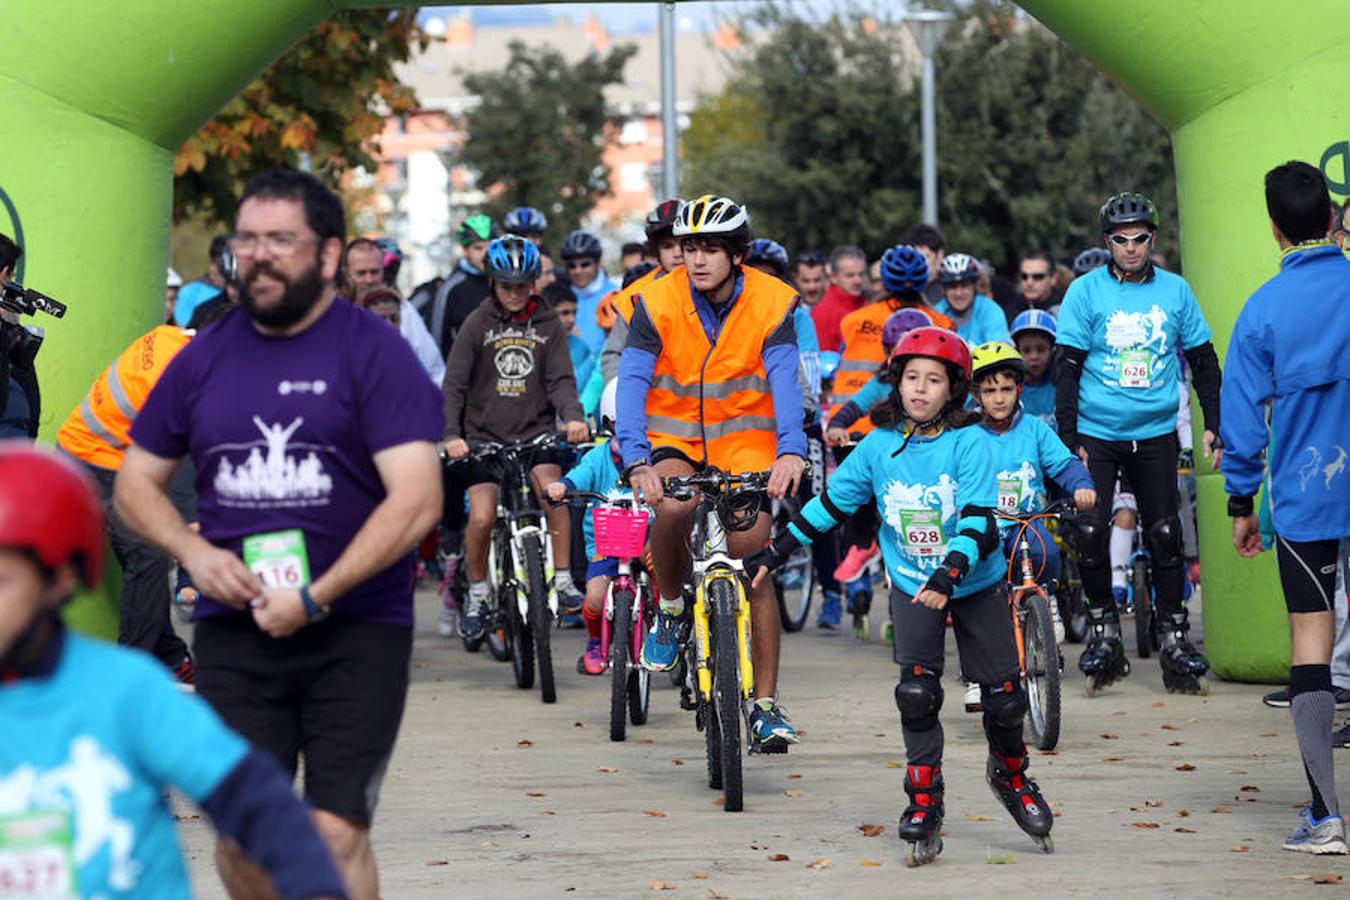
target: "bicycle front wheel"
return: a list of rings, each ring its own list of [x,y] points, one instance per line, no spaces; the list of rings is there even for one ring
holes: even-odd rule
[[[1054,749],[1058,741],[1061,719],[1061,677],[1059,655],[1048,598],[1038,591],[1023,598],[1022,610],[1025,617],[1022,630],[1024,658],[1024,687],[1028,696],[1031,732],[1037,747],[1042,750]]]
[[[720,727],[720,763],[725,812],[737,812],[743,810],[742,748],[740,726],[743,713],[740,682],[739,651],[736,622],[739,599],[734,585],[729,579],[718,578],[710,586],[710,598],[712,610],[713,684],[714,717]]]
[[[1133,596],[1134,619],[1137,656],[1142,659],[1150,657],[1152,650],[1152,617],[1153,608],[1150,579],[1147,566],[1141,557],[1135,560],[1131,574],[1131,588]]]
[[[630,723],[634,725],[645,725],[648,719],[651,679],[651,673],[643,667],[634,663],[640,656],[640,648],[645,632],[647,617],[645,608],[635,610],[634,620],[630,625],[631,633],[628,637],[630,661],[627,692],[628,696]]]
[[[612,596],[613,615],[609,659],[611,683],[610,740],[625,741],[628,710],[629,668],[629,656],[631,639],[633,591],[626,590],[615,590]]]
[[[548,586],[545,579],[544,558],[541,540],[538,535],[529,535],[523,539],[530,618],[529,626],[532,631],[539,674],[542,702],[547,703],[556,703],[556,691],[550,641],[552,625],[552,617],[548,602]]]
[[[794,633],[801,630],[809,618],[814,582],[814,565],[811,547],[800,547],[792,554],[784,565],[774,576],[773,584],[784,631]]]

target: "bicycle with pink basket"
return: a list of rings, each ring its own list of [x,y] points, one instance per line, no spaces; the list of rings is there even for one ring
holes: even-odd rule
[[[565,495],[568,501],[592,500],[597,502],[592,509],[596,554],[602,557],[612,557],[618,559],[618,574],[607,590],[601,628],[601,651],[608,663],[611,677],[610,736],[613,741],[625,740],[627,722],[640,726],[647,722],[651,674],[638,663],[642,642],[650,619],[649,596],[645,573],[637,562],[643,558],[650,512],[630,496],[603,495],[593,492],[570,490]]]

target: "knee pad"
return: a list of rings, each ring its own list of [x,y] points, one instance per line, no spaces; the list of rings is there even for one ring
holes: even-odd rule
[[[1088,516],[1079,516],[1075,521],[1075,526],[1080,564],[1088,568],[1097,568],[1109,565],[1109,527],[1099,524],[1095,519]]]
[[[939,677],[934,671],[918,665],[912,665],[906,667],[895,689],[895,700],[904,726],[914,731],[928,731],[938,723],[938,715],[944,696]]]
[[[1183,537],[1180,519],[1175,514],[1150,523],[1146,532],[1146,540],[1155,565],[1165,568],[1175,568],[1183,564]]]
[[[1028,699],[1019,682],[1009,680],[995,685],[981,685],[982,702],[985,715],[995,727],[1006,729],[1014,728],[1021,724],[1028,709]]]

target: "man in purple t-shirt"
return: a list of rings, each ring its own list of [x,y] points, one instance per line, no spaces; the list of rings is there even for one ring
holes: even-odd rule
[[[133,425],[131,447],[117,481],[114,502],[130,526],[186,565],[202,595],[196,609],[197,689],[233,727],[294,772],[303,747],[306,797],[354,898],[376,898],[379,884],[368,832],[381,777],[389,761],[405,702],[412,640],[413,545],[433,527],[441,510],[441,480],[435,444],[445,430],[439,395],[399,332],[377,323],[369,312],[335,298],[335,285],[346,229],[339,199],[308,174],[279,170],[255,177],[244,191],[230,244],[238,259],[240,307],[206,330],[170,364]],[[196,464],[201,535],[190,530],[166,498],[166,487],[179,459],[189,454]],[[215,855],[223,879],[233,895],[252,895],[266,877],[233,846],[220,844]]]

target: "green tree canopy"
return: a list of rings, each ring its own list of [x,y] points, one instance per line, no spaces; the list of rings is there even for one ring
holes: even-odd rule
[[[872,255],[897,242],[901,233],[921,216],[921,135],[917,60],[901,50],[910,44],[901,24],[839,14],[817,23],[770,5],[757,12],[745,34],[750,51],[730,58],[733,71],[722,94],[703,100],[684,137],[687,193],[727,193],[748,204],[757,234],[777,239],[793,250],[857,243]],[[1175,187],[1169,138],[1154,120],[1072,48],[1007,3],[941,3],[958,14],[938,51],[939,213],[949,249],[971,252],[1009,270],[1024,252],[1043,248],[1063,258],[1100,243],[1095,213],[1107,194],[1122,190],[1142,190],[1157,201],[1164,221],[1160,250],[1176,257]]]
[[[553,238],[563,235],[594,207],[596,199],[609,193],[609,172],[602,164],[602,154],[620,120],[606,108],[604,88],[622,80],[625,65],[637,50],[633,45],[618,45],[602,56],[593,52],[572,65],[556,49],[511,43],[509,60],[502,69],[465,75],[464,85],[481,100],[466,116],[466,139],[459,158],[475,172],[489,196],[485,211],[498,220],[510,209],[524,204],[542,209],[548,215]]]
[[[412,90],[400,84],[394,72],[395,64],[407,61],[414,46],[425,48],[427,38],[416,25],[416,9],[339,10],[304,37],[182,146],[175,157],[174,214],[177,219],[196,214],[224,224],[233,215],[235,202],[244,181],[254,173],[277,166],[297,166],[302,153],[309,155],[314,172],[336,187],[343,172],[358,166],[374,171],[385,114],[412,111],[417,104]]]

